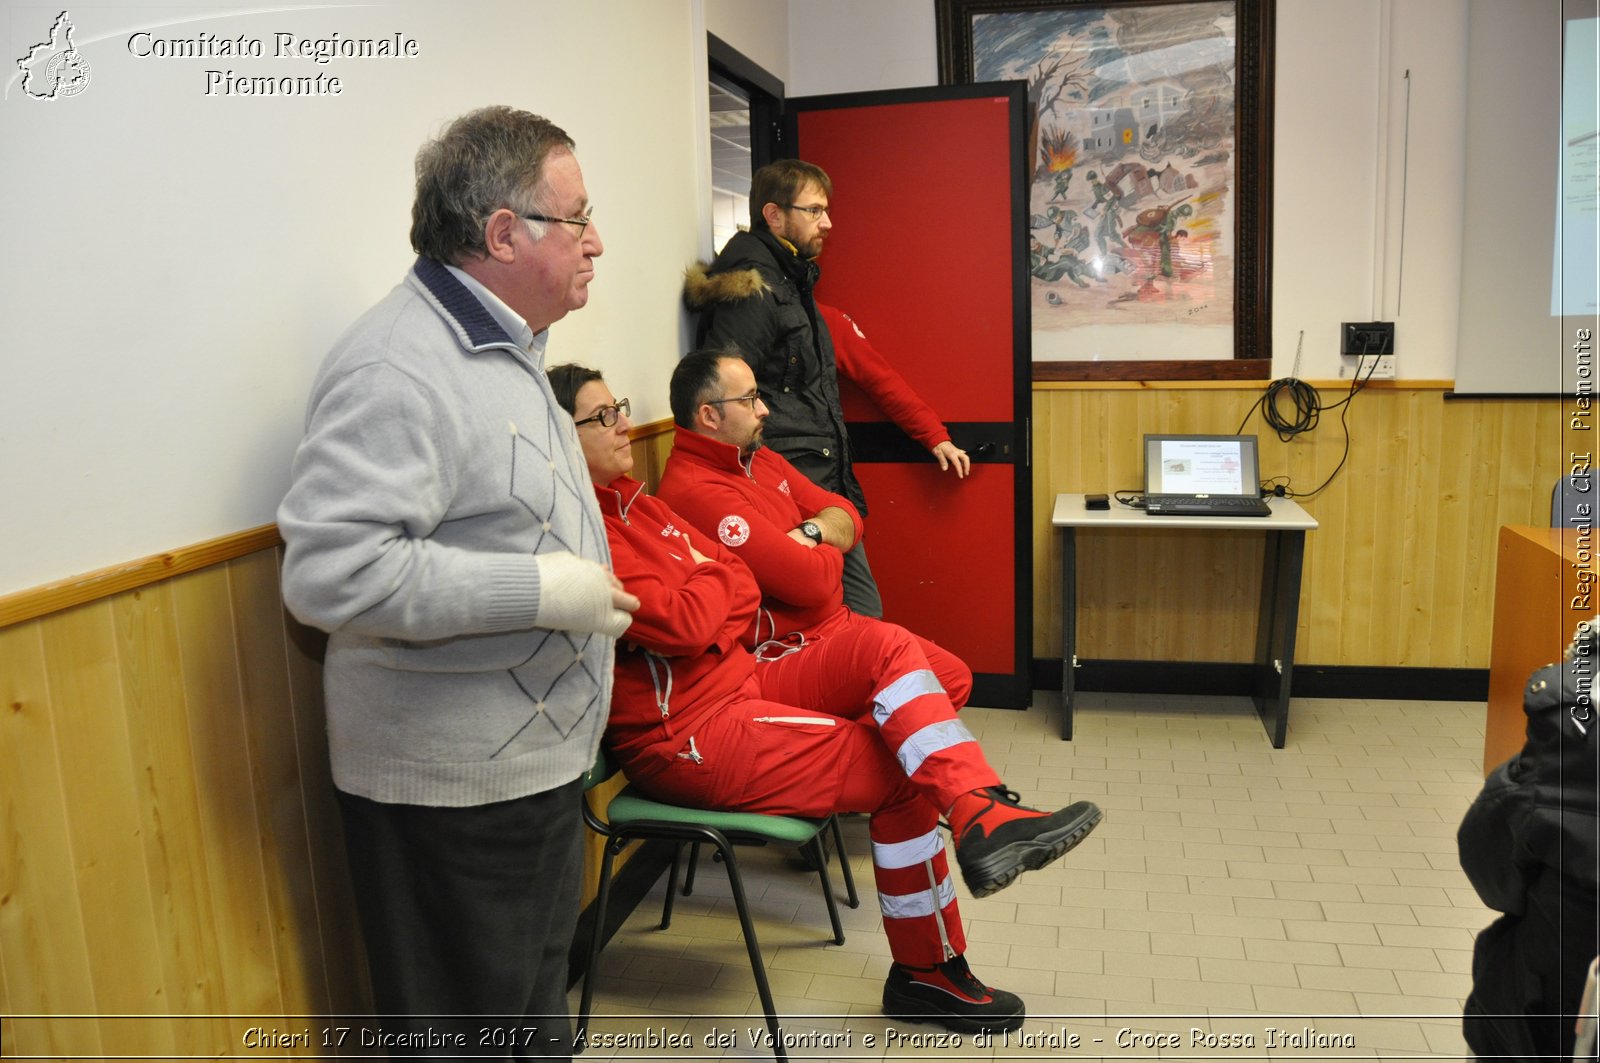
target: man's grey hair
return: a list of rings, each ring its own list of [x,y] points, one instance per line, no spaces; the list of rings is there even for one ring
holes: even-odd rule
[[[411,244],[417,253],[452,265],[485,252],[484,228],[489,215],[505,207],[520,215],[550,212],[542,201],[545,165],[551,155],[573,150],[574,142],[566,132],[542,116],[504,106],[490,106],[461,115],[419,151],[416,160],[416,193],[412,213]],[[536,239],[544,235],[545,225],[530,222]]]

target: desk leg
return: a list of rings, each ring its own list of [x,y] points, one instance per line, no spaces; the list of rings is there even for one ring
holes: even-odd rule
[[[1280,531],[1268,534],[1265,550],[1261,589],[1261,609],[1258,623],[1256,660],[1257,672],[1253,700],[1274,748],[1284,748],[1286,737],[1305,538],[1304,531]]]
[[[1069,742],[1073,736],[1073,720],[1075,687],[1076,647],[1076,561],[1075,528],[1065,527],[1062,531],[1062,705],[1061,738]]]

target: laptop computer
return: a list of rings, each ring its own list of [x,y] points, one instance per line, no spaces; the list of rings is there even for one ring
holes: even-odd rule
[[[1270,507],[1261,496],[1256,436],[1148,434],[1144,436],[1145,470],[1145,510],[1152,515],[1247,517],[1271,515]]]

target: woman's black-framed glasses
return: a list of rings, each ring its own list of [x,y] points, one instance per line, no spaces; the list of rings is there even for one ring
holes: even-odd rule
[[[580,427],[589,423],[598,421],[603,428],[612,428],[617,424],[620,416],[631,416],[631,411],[629,399],[623,397],[614,404],[602,406],[592,415],[581,420],[575,421],[575,427]]]

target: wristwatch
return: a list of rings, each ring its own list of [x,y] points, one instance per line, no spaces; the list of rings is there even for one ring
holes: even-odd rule
[[[800,525],[801,532],[815,543],[819,545],[823,543],[823,533],[820,527],[813,521],[807,520]]]

